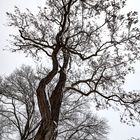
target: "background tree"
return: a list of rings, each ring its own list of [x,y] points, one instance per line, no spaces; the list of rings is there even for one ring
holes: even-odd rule
[[[107,140],[107,136],[109,128],[106,123],[106,120],[97,118],[98,117],[94,115],[91,110],[88,103],[86,102],[89,102],[89,99],[83,99],[83,97],[81,96],[73,96],[73,93],[71,93],[66,96],[65,95],[62,104],[60,115],[58,126],[58,140],[60,137],[60,140],[77,140],[81,139],[86,140],[94,139],[95,140]]]
[[[38,82],[40,78],[44,76],[44,71],[47,72],[47,70],[42,68],[37,71],[36,75],[32,68],[28,66],[22,66],[21,68],[16,70],[9,76],[5,78],[1,78],[0,87],[0,107],[1,105],[0,114],[0,135],[1,140],[5,140],[7,139],[12,140],[18,137],[22,140],[29,140],[33,139],[40,124],[41,117],[40,117],[38,108],[35,105],[37,101],[35,93],[36,94],[35,90]],[[91,113],[91,111],[88,106],[87,101],[81,97],[77,96],[73,96],[72,92],[63,98],[58,130],[58,139],[65,140],[70,139],[68,140],[79,139],[89,139],[93,138],[98,140],[98,139],[102,140],[107,139],[108,127],[105,119],[99,119]],[[49,89],[50,91],[55,82],[55,78],[54,81],[49,84]],[[15,137],[11,136],[15,134]]]
[[[14,72],[8,77],[7,77],[1,81],[0,86],[0,92],[1,90],[0,99],[0,104],[2,107],[0,111],[0,114],[1,118],[5,118],[6,122],[8,123],[6,127],[12,134],[16,134],[16,137],[20,137],[21,140],[29,140],[33,138],[38,127],[40,122],[39,112],[36,110],[38,109],[36,106],[37,103],[34,96],[35,96],[35,92],[37,80],[33,72],[33,71],[30,67],[26,67],[24,66],[19,70],[17,70]],[[5,135],[4,131],[3,134],[4,135]],[[3,125],[1,122],[0,124]]]
[[[138,47],[140,35],[140,32],[136,25],[138,21],[137,16],[137,12],[130,12],[126,14],[122,11],[125,4],[125,0],[88,0],[84,1],[76,0],[47,0],[45,8],[39,8],[39,12],[36,16],[29,11],[23,13],[17,8],[15,8],[15,14],[7,13],[10,19],[9,26],[15,26],[19,31],[19,35],[13,35],[14,38],[12,51],[22,51],[35,57],[35,58],[44,57],[47,62],[49,70],[42,79],[40,79],[37,90],[37,94],[38,104],[42,119],[41,124],[35,137],[35,140],[55,140],[57,136],[57,130],[61,105],[64,95],[70,92],[77,95],[90,96],[98,109],[107,108],[111,106],[114,106],[123,111],[122,120],[128,116],[131,120],[135,120],[139,121],[140,108],[139,104],[140,98],[140,94],[136,92],[130,92],[128,93],[123,90],[122,86],[125,80],[125,76],[133,70],[132,64],[139,59],[139,54],[140,48]],[[57,79],[51,91],[47,90],[49,83],[55,78]]]

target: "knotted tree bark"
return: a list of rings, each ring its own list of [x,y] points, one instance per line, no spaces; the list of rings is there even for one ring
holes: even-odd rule
[[[59,51],[61,47],[59,44],[54,50],[54,51],[52,55],[53,61],[53,68],[51,72],[44,78],[40,81],[37,91],[37,95],[39,107],[42,119],[42,121],[39,129],[36,135],[35,140],[55,140],[57,136],[57,129],[59,118],[59,114],[62,100],[63,96],[63,90],[65,86],[66,78],[66,69],[68,65],[69,57],[69,55],[67,51],[63,48],[62,47],[63,57],[63,65],[60,69],[59,74],[59,80],[51,94],[51,97],[48,97],[47,92],[46,94],[45,89],[47,85],[54,77],[58,72],[58,67],[57,54]]]

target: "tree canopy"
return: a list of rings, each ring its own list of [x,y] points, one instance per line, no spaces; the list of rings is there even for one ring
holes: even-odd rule
[[[38,104],[42,119],[41,124],[35,137],[35,140],[55,140],[57,136],[57,130],[61,106],[64,95],[71,93],[78,96],[89,96],[94,103],[97,109],[107,108],[111,106],[114,106],[123,111],[122,120],[127,116],[132,120],[136,120],[139,121],[140,109],[139,103],[140,101],[140,94],[137,92],[125,92],[122,86],[123,85],[127,74],[133,71],[132,64],[140,58],[140,47],[138,46],[140,38],[140,31],[137,27],[138,18],[137,17],[137,11],[125,13],[123,9],[126,3],[126,0],[51,0],[47,0],[44,8],[40,7],[37,15],[34,15],[29,9],[25,12],[21,12],[19,8],[16,7],[14,13],[7,13],[10,19],[9,26],[14,26],[19,31],[19,35],[13,35],[12,50],[15,51],[22,51],[36,58],[43,57],[45,58],[48,69],[45,75],[41,78],[36,91],[37,95]],[[56,78],[54,85],[49,89],[49,84],[53,82]]]

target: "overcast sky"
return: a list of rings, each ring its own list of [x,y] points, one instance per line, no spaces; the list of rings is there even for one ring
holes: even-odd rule
[[[17,6],[21,9],[25,9],[26,8],[30,9],[35,12],[37,10],[37,6],[44,5],[45,1],[46,0],[1,0],[0,7],[0,75],[6,75],[11,73],[15,68],[19,67],[23,64],[25,64],[34,65],[34,61],[29,58],[25,57],[25,55],[21,53],[11,53],[8,51],[3,51],[4,48],[5,50],[5,46],[9,44],[8,43],[6,40],[10,37],[8,37],[9,33],[14,33],[15,31],[6,27],[7,20],[5,12],[6,14],[7,10],[8,12],[12,12],[14,9],[15,4]],[[124,124],[121,124],[120,122],[119,113],[111,110],[109,111],[103,111],[99,112],[99,115],[107,118],[111,127],[111,131],[109,135],[109,140],[126,140],[132,136],[133,137],[140,138],[140,124],[136,124],[138,125],[135,127],[130,127]],[[127,79],[125,85],[125,89],[128,90],[139,90],[140,88],[140,62],[137,62],[135,66],[136,70],[135,74],[131,74],[127,76]],[[134,10],[138,11],[140,14],[140,0],[128,0],[128,4],[127,9]]]

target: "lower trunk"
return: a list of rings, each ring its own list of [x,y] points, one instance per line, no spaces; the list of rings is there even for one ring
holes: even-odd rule
[[[36,135],[34,140],[56,140],[57,135],[57,131],[55,131],[56,129],[54,124],[52,122],[51,124],[53,125],[49,125],[44,122],[42,122],[40,127]]]

